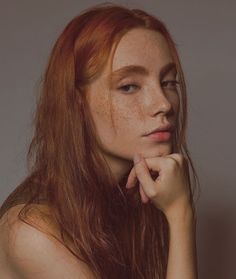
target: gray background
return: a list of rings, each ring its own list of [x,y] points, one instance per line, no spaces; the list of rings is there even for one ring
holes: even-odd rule
[[[186,78],[189,100],[189,127],[188,131],[189,147],[201,181],[201,197],[198,203],[198,220],[197,237],[199,272],[199,278],[230,279],[236,278],[236,260],[235,182],[236,178],[235,139],[235,126],[233,122],[236,99],[235,94],[235,59],[236,41],[235,37],[236,17],[236,1],[198,1],[190,0],[175,1],[165,0],[157,1],[114,1],[112,2],[125,4],[130,7],[139,7],[154,14],[165,22],[177,44]],[[6,1],[1,0],[0,19],[0,130],[0,204],[5,198],[26,175],[26,154],[32,131],[30,126],[32,114],[35,108],[35,97],[38,83],[45,67],[52,45],[67,23],[83,9],[103,1],[44,0],[38,1]]]

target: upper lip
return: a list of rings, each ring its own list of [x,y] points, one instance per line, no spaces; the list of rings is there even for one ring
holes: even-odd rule
[[[169,124],[168,125],[164,125],[160,126],[157,128],[152,130],[146,134],[144,135],[146,136],[156,132],[165,131],[172,131],[173,129],[173,125]]]

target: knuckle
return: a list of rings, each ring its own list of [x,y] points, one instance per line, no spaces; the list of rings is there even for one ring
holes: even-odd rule
[[[157,193],[155,192],[157,191],[151,190],[150,190],[148,194],[149,198],[152,199],[156,198]]]
[[[178,163],[175,159],[171,158],[168,158],[168,165],[171,170],[173,169],[174,170],[178,168]]]
[[[183,165],[184,161],[184,156],[182,154],[178,154],[177,157],[180,164],[181,165]]]
[[[173,153],[173,157],[169,157],[169,159],[172,159],[170,164],[172,164],[171,166],[175,168],[176,167],[181,166],[181,167],[185,165],[187,163],[187,159],[186,158],[183,154],[179,153],[175,153],[174,155]]]
[[[155,186],[156,185],[149,185],[151,186],[146,188],[147,194],[150,199],[152,199],[156,198],[157,194],[157,190]]]

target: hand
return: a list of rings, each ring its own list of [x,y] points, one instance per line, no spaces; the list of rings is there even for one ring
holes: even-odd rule
[[[166,217],[175,214],[179,211],[190,207],[190,187],[187,175],[187,161],[182,154],[175,153],[160,157],[145,158],[141,157],[140,161],[135,163],[128,177],[126,188],[131,188],[135,186],[138,179],[140,193],[142,201],[145,203],[150,200],[154,205],[165,213]],[[157,175],[157,178],[153,179],[149,170]]]

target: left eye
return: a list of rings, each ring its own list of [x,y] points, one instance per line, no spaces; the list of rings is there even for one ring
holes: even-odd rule
[[[122,86],[118,88],[119,90],[130,93],[131,92],[136,91],[134,90],[129,91],[130,86],[131,87],[135,87],[138,88],[139,86],[135,84],[129,84]]]
[[[168,83],[172,88],[172,85],[175,89],[176,87],[176,85],[180,83],[176,80],[166,80],[168,81],[163,81],[162,84],[164,86],[168,86]]]

